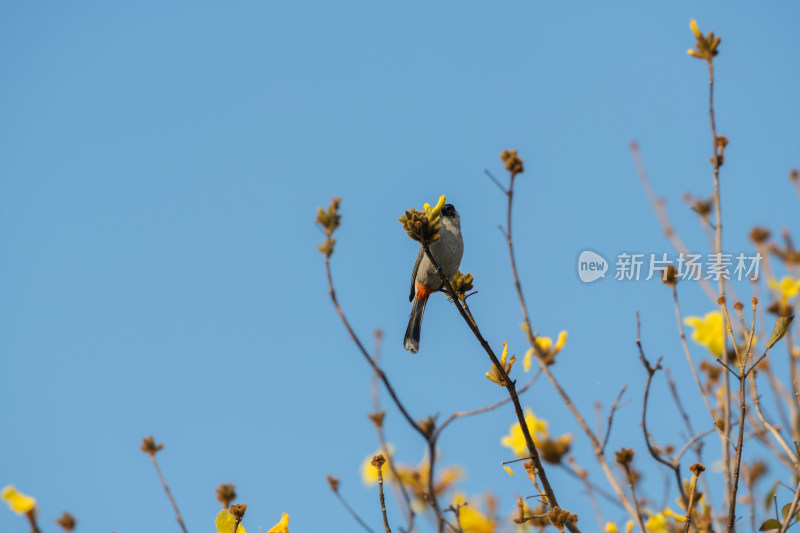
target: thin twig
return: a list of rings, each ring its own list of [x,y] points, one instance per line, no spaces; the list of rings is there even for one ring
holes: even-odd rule
[[[738,377],[738,375],[735,370],[734,370],[726,363],[720,358],[716,358],[716,362],[725,368],[729,373],[735,377]]]
[[[588,472],[581,470],[580,472],[577,466],[571,458],[568,462],[570,469],[564,468],[576,477],[584,484],[587,495],[589,498],[598,523],[598,531],[602,530],[605,523],[601,509],[594,492],[593,484],[588,480]],[[608,496],[613,499],[613,496],[609,495]],[[563,462],[559,464],[563,466]]]
[[[41,533],[40,529],[37,522],[37,510],[34,506],[34,508],[30,510],[25,514],[28,519],[29,523],[31,527],[31,533]]]
[[[728,531],[733,532],[736,518],[735,513],[743,448],[746,411],[746,399],[745,382],[748,374],[747,367],[751,352],[754,334],[756,311],[756,300],[753,300],[752,309],[753,313],[747,348],[743,357],[739,354],[727,309],[725,298],[721,297],[720,304],[724,312],[724,317],[738,361],[739,371],[738,375],[740,408],[739,422],[733,478],[731,483],[728,518]]]
[[[467,298],[473,294],[475,294],[479,291],[474,291],[474,292],[468,295],[467,295],[461,300],[465,311],[469,317],[473,324],[477,325],[476,324],[475,320],[467,303]]]
[[[791,470],[793,467],[791,460],[787,459],[783,452],[779,448],[769,437],[768,432],[761,424],[757,417],[752,414],[752,409],[747,412],[748,420],[753,428],[751,431],[752,437],[756,438],[759,443],[766,447],[769,452],[787,468]],[[776,429],[780,430],[780,426]],[[747,440],[748,436],[745,437]]]
[[[735,464],[731,489],[731,494],[729,503],[728,524],[728,531],[733,531],[735,523],[736,496],[737,497],[744,438],[744,431],[746,408],[746,396],[745,385],[744,366],[741,366],[739,378],[740,390],[740,405],[739,428],[736,447]]]
[[[374,343],[373,352],[376,365],[380,366],[381,362],[382,348],[383,331],[379,328],[374,331]],[[373,405],[373,411],[376,412],[380,410],[380,403],[379,384],[377,374],[373,372],[371,382],[371,393]]]
[[[761,424],[770,434],[786,455],[786,457],[792,465],[796,473],[800,471],[800,462],[798,462],[797,454],[791,449],[776,427],[767,421],[760,407],[760,401],[757,390],[755,375],[750,381],[750,390],[753,403],[753,407],[758,419]]]
[[[800,502],[800,484],[799,482],[795,491],[791,505],[785,519],[785,522],[781,524],[781,529],[780,527],[779,533],[783,533],[787,531],[798,508],[798,502]]]
[[[722,244],[722,227],[721,202],[719,172],[722,160],[716,127],[714,105],[714,70],[713,63],[710,58],[708,62],[709,74],[709,115],[712,138],[713,156],[712,160],[713,168],[715,223],[715,244],[714,249],[716,256],[718,270],[721,264]],[[724,374],[723,429],[724,434],[728,438],[731,427],[731,413],[730,404],[731,400],[730,379],[729,374]],[[725,478],[725,498],[735,508],[735,503],[730,496],[732,480],[731,476],[730,449],[723,441],[723,466]],[[723,311],[725,307],[725,276],[718,275],[718,301]],[[723,335],[723,347],[722,356],[727,363],[727,339]],[[733,519],[729,516],[727,527],[729,533],[733,531],[735,525]],[[734,341],[734,349],[736,345]]]
[[[769,380],[775,405],[780,419],[783,426],[789,428],[791,425],[784,408],[788,405],[793,420],[797,418],[798,409],[784,385],[772,370],[771,365],[767,365],[763,371]]]
[[[415,528],[414,522],[416,514],[412,506],[412,502],[403,478],[400,476],[395,463],[393,455],[389,449],[385,435],[384,426],[381,419],[380,423],[374,422],[381,449],[385,453],[388,460],[389,469],[392,475],[391,480],[395,486],[393,492],[398,503],[404,503],[403,511],[407,521],[406,532],[411,533]],[[378,374],[373,371],[372,378],[371,390],[374,414],[380,412],[380,400]],[[380,367],[381,359],[383,333],[381,329],[376,329],[374,335],[375,338],[373,351],[376,364]]]
[[[710,434],[716,432],[716,427],[711,429],[707,430],[700,433],[691,437],[680,451],[675,456],[675,460],[679,462],[682,457],[685,453],[695,442],[699,442],[701,439]]]
[[[745,374],[745,378],[749,377],[749,374],[755,369],[762,360],[766,358],[766,352],[760,356],[751,366],[746,372]]]
[[[684,533],[688,533],[692,524],[692,513],[695,503],[697,481],[700,474],[704,469],[701,465],[697,464],[692,466],[694,475],[691,484],[691,490],[688,502],[684,525]]]
[[[671,242],[674,248],[680,253],[686,255],[688,254],[688,250],[683,242],[672,226],[664,206],[664,200],[656,197],[647,174],[638,144],[634,141],[629,144],[640,181],[650,204],[660,222],[665,235]],[[701,278],[700,283],[702,288],[708,297],[715,303],[717,298],[707,279]]]
[[[411,498],[405,483],[396,466],[394,459],[394,455],[389,451],[382,423],[377,429],[377,432],[381,448],[387,456],[389,468],[392,475],[391,481],[399,487],[400,494],[405,505],[407,524],[407,532],[412,532],[415,526],[414,522],[416,514],[413,508]]]
[[[785,337],[788,354],[788,359],[790,367],[790,374],[792,386],[792,391],[795,397],[800,397],[800,389],[798,389],[798,379],[800,379],[800,374],[798,374],[797,361],[793,354],[793,339],[790,327],[786,333]],[[789,429],[790,430],[794,440],[800,440],[800,416],[795,416],[792,424]]]
[[[700,392],[702,398],[710,417],[713,423],[715,419],[714,413],[708,398],[707,393],[702,384],[696,368],[687,342],[678,298],[676,285],[673,285],[672,290],[676,316],[682,346],[692,374]]]
[[[773,497],[773,499],[775,510],[776,520],[780,521],[780,516],[778,512],[777,497],[775,494]]]
[[[366,350],[350,325],[337,299],[332,279],[329,256],[325,256],[325,265],[330,297],[338,314],[350,336],[375,373],[383,383],[394,402],[408,423],[430,444],[430,436],[411,416],[403,405],[385,374]],[[442,524],[446,522],[442,514],[435,495],[431,493],[431,503],[439,521],[441,530]],[[449,293],[454,294],[451,287]]]
[[[748,492],[749,506],[748,504],[749,512],[749,518],[751,525],[751,531],[756,531],[755,514],[755,492],[754,481],[751,475],[751,472],[746,463],[743,463],[743,473]]]
[[[642,532],[646,531],[642,517],[641,511],[638,499],[636,496],[634,479],[628,462],[622,463],[622,465],[625,472],[631,494],[631,498],[634,503],[636,514],[635,518],[638,525]]]
[[[409,424],[419,433],[423,436],[427,438],[425,433],[416,421],[410,415],[403,404],[399,399],[394,389],[385,374],[366,350],[350,325],[340,305],[336,296],[332,279],[329,256],[325,257],[325,266],[329,289],[329,294],[334,306],[351,338],[374,371],[383,383],[396,405]]]
[[[382,516],[385,528],[385,533],[392,533],[389,525],[383,488],[383,483],[382,466],[384,462],[384,458],[381,456],[376,456],[372,463],[377,472],[379,491],[379,496],[381,507]]]
[[[508,194],[508,192],[505,188],[493,175],[487,168],[484,172],[500,189],[504,194]]]
[[[598,485],[588,480],[588,477],[584,478],[576,471],[577,467],[572,464],[570,469],[563,465],[563,462],[558,464],[569,474],[582,481],[595,492],[602,497],[608,502],[625,511],[625,507],[623,506],[615,495],[610,493]]]
[[[148,453],[154,465],[156,471],[164,489],[169,499],[176,514],[177,520],[183,532],[183,533],[187,533],[187,530],[175,500],[167,484],[158,464],[154,453]]]
[[[611,433],[611,429],[614,415],[619,405],[619,403],[623,395],[627,388],[626,384],[622,388],[618,396],[612,405],[607,421],[607,427],[604,439],[602,445],[601,450],[604,452],[608,442]]]
[[[429,502],[433,508],[438,518],[438,522],[437,524],[439,533],[443,533],[445,527],[446,521],[436,498],[434,481],[435,471],[436,447],[436,440],[431,437],[428,441],[428,485],[427,489]]]
[[[463,504],[459,503],[454,506],[452,505],[445,509],[445,512],[449,511],[454,513],[456,520],[456,525],[457,527],[455,531],[458,533],[463,533],[463,528],[460,521],[460,510],[462,506],[467,505],[467,503]]]
[[[687,429],[690,438],[694,436],[694,431],[689,417],[680,399],[675,382],[671,377],[669,369],[665,368],[664,370],[667,383],[674,401]]]
[[[653,377],[658,370],[662,369],[661,364],[662,357],[659,357],[654,367],[650,364],[645,355],[641,341],[641,327],[638,310],[636,314],[637,330],[636,344],[638,348],[640,360],[644,366],[648,374],[644,393],[641,422],[645,438],[646,445],[651,456],[658,462],[666,466],[673,471],[676,477],[678,488],[683,499],[686,497],[684,491],[679,465],[672,461],[668,461],[662,457],[662,453],[653,446],[651,442],[651,437],[647,429],[647,408],[649,396],[649,392]]]
[[[375,533],[351,507],[337,490],[335,493],[340,502],[351,515],[363,529],[370,533]]]
[[[456,419],[473,416],[491,411],[511,401],[511,397],[507,397],[491,405],[469,411],[453,412],[441,425],[437,427],[434,434],[434,438],[438,440],[439,435],[444,429],[446,427]],[[518,390],[516,394],[520,395],[527,391],[535,382],[541,374],[541,370],[537,370],[531,380]],[[524,458],[520,460],[525,460],[528,458]]]

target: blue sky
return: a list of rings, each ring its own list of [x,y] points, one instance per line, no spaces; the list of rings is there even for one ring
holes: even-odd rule
[[[682,355],[669,291],[655,281],[580,283],[574,266],[579,252],[589,247],[611,258],[620,251],[671,252],[638,181],[627,144],[637,139],[654,185],[691,250],[706,250],[705,236],[681,198],[684,191],[706,197],[711,191],[706,67],[685,54],[693,42],[689,20],[724,37],[717,65],[718,130],[731,139],[722,173],[725,249],[751,252],[746,235],[755,223],[779,230],[798,226],[797,197],[786,176],[798,163],[798,6],[786,2],[758,10],[743,3],[429,3],[187,2],[160,3],[3,3],[0,7],[0,144],[0,398],[4,404],[0,481],[37,497],[46,531],[65,508],[78,517],[82,531],[173,531],[175,519],[139,441],[151,433],[166,446],[159,459],[191,532],[213,528],[216,485],[234,481],[241,500],[248,503],[247,528],[270,527],[287,511],[295,531],[352,530],[355,526],[327,489],[326,473],[342,478],[342,491],[374,528],[380,528],[376,491],[361,486],[358,465],[378,444],[370,423],[370,372],[343,330],[327,297],[315,209],[341,195],[343,219],[332,264],[342,306],[367,344],[375,327],[385,330],[384,364],[405,403],[416,418],[480,407],[503,397],[483,376],[490,364],[454,310],[438,297],[428,307],[418,356],[400,349],[409,308],[408,281],[417,249],[396,222],[404,210],[445,194],[461,213],[465,247],[462,269],[474,273],[479,292],[470,302],[483,333],[496,349],[505,340],[520,357],[526,349],[500,225],[505,219],[504,198],[482,171],[504,177],[499,152],[516,147],[527,168],[518,181],[514,227],[519,265],[536,332],[553,337],[564,328],[571,335],[555,371],[585,416],[592,420],[595,400],[608,407],[625,383],[631,401],[619,412],[609,447],[644,447],[638,421],[645,374],[636,358],[634,312],[639,309],[648,356],[665,356],[687,404],[697,408],[696,428],[708,425]],[[498,441],[515,419],[510,408],[454,424],[442,437],[442,464],[463,464],[469,475],[460,487],[471,496],[492,489],[505,512],[533,489],[519,476],[509,479],[498,463],[511,457]],[[523,398],[557,433],[572,432],[581,466],[597,471],[587,440],[544,380]],[[417,463],[425,448],[385,399],[388,434],[402,462]],[[564,506],[579,512],[590,531],[596,524],[588,501],[574,481],[555,468],[550,476]],[[684,314],[703,315],[712,308],[695,283],[680,289]],[[653,389],[653,414],[670,418],[674,410],[662,379]],[[678,417],[657,429],[659,441],[681,443]],[[0,511],[0,531],[25,531],[22,517]],[[660,495],[662,474],[642,454],[639,465]]]

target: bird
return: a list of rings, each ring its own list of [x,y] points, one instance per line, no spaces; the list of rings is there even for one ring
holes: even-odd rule
[[[424,251],[424,247],[420,247],[412,273],[409,301],[413,302],[407,329],[404,340],[404,348],[414,353],[418,353],[420,340],[421,324],[427,301],[431,294],[441,289],[442,285],[441,279],[430,260]],[[452,204],[445,204],[442,208],[440,214],[441,228],[439,232],[439,239],[429,245],[429,249],[436,263],[448,278],[452,278],[458,271],[463,253],[463,241],[461,233],[460,215]]]

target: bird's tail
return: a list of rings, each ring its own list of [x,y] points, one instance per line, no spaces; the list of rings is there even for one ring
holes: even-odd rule
[[[419,298],[415,298],[412,308],[407,329],[405,334],[404,343],[404,348],[414,353],[418,352],[419,348],[421,328],[421,324],[426,305],[428,298],[427,294]]]

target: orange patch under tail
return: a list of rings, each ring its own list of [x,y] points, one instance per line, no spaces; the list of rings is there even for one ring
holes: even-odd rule
[[[431,295],[434,291],[432,289],[421,283],[416,283],[416,297],[417,301],[425,299]]]

